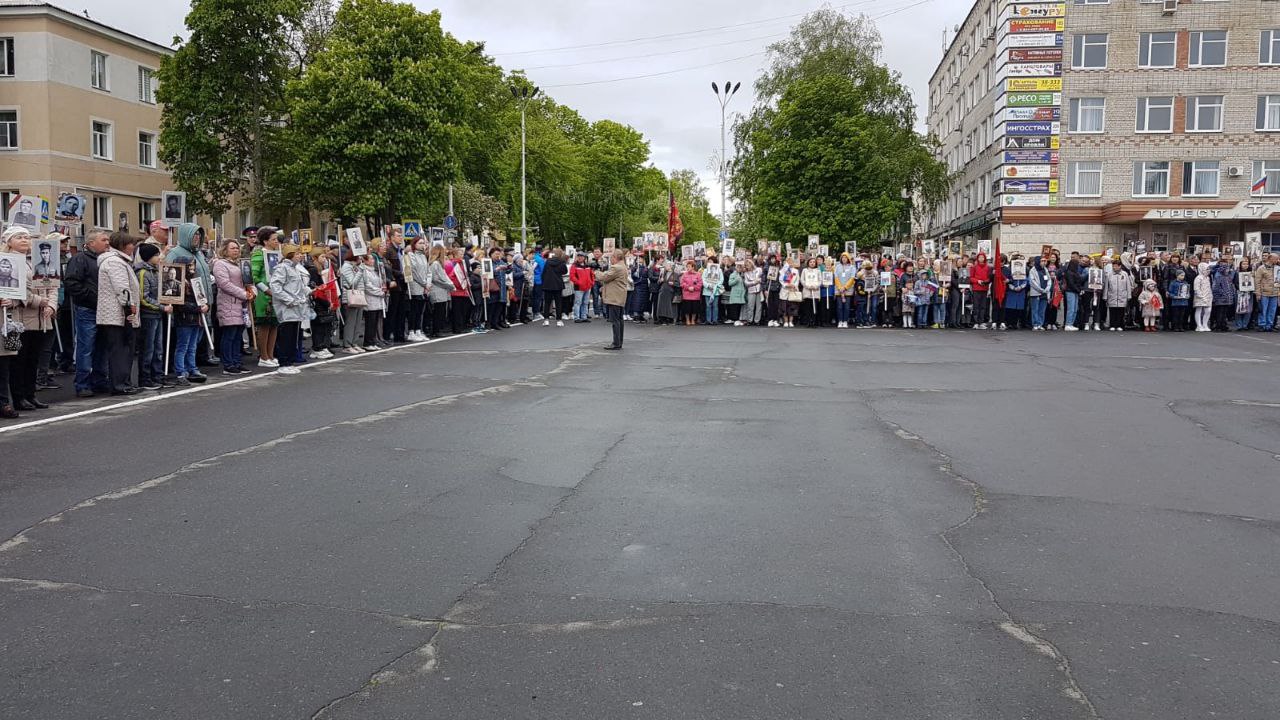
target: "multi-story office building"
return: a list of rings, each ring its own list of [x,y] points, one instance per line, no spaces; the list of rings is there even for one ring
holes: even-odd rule
[[[5,209],[16,195],[44,197],[52,203],[63,192],[85,197],[83,221],[76,229],[119,229],[124,221],[133,232],[142,234],[149,222],[161,217],[161,193],[173,190],[171,178],[157,157],[161,113],[156,101],[156,73],[162,59],[171,52],[168,48],[36,0],[0,0],[0,201]],[[233,207],[220,221],[226,229],[253,224],[249,210]],[[206,227],[212,227],[208,218],[195,218]]]
[[[978,0],[950,44],[930,84],[928,127],[942,142],[942,158],[957,177],[951,197],[916,230],[935,239],[964,239],[970,244],[999,237],[1005,250],[1037,251],[1045,244],[1088,251],[1222,247],[1257,232],[1264,246],[1280,251],[1280,0],[1074,0],[1070,2]]]

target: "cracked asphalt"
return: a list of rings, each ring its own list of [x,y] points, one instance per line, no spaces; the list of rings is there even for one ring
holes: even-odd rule
[[[0,717],[243,719],[547,718],[902,719],[974,720],[1280,717],[1280,340],[1262,336],[630,328],[623,353],[605,353],[606,325],[532,328],[420,346],[0,435]]]

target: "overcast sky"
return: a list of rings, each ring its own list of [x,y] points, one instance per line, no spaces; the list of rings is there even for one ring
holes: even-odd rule
[[[652,146],[652,162],[664,170],[690,168],[699,172],[711,190],[712,211],[719,212],[720,200],[711,154],[719,149],[719,109],[709,83],[740,80],[744,86],[729,110],[745,111],[753,100],[749,89],[763,64],[765,45],[782,37],[803,14],[823,6],[815,0],[777,0],[771,3],[745,3],[740,0],[652,0],[638,4],[606,0],[413,0],[422,9],[440,8],[445,29],[462,40],[484,40],[487,50],[505,69],[525,68],[533,81],[592,121],[607,118],[629,124],[644,134]],[[845,13],[865,13],[875,18],[885,40],[884,62],[902,74],[921,108],[926,104],[928,79],[941,55],[944,29],[962,22],[972,4],[971,0],[832,0],[831,5]],[[86,10],[95,19],[167,45],[174,35],[185,35],[186,1],[147,3],[146,12],[139,13],[137,0],[52,0],[72,11]],[[656,77],[624,80],[659,73]]]

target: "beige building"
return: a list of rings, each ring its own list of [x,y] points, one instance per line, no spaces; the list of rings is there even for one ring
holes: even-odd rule
[[[1038,251],[1043,244],[1079,250],[1223,247],[1257,231],[1264,247],[1280,250],[1280,3],[1275,0],[1074,0],[1068,2],[978,0],[949,46],[930,84],[929,127],[943,142],[942,158],[959,177],[951,198],[917,230],[937,239],[1000,239],[1005,250]]]
[[[54,203],[62,192],[85,196],[83,230],[120,228],[123,221],[133,233],[144,234],[146,225],[162,216],[162,193],[174,190],[171,179],[157,155],[161,112],[156,102],[155,72],[171,49],[48,4],[29,0],[0,0],[0,200],[6,208],[14,195],[41,196]],[[229,234],[255,222],[249,209],[233,208],[219,221]],[[208,218],[190,218],[207,227],[213,225]]]

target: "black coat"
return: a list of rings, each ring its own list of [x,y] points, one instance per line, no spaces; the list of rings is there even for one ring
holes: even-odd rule
[[[568,271],[568,267],[565,261],[557,257],[553,256],[546,261],[542,274],[542,282],[541,286],[544,291],[549,291],[559,293],[565,289],[564,278]]]
[[[76,306],[96,310],[98,301],[98,255],[87,250],[82,250],[71,258],[67,265],[64,275],[65,291]]]

